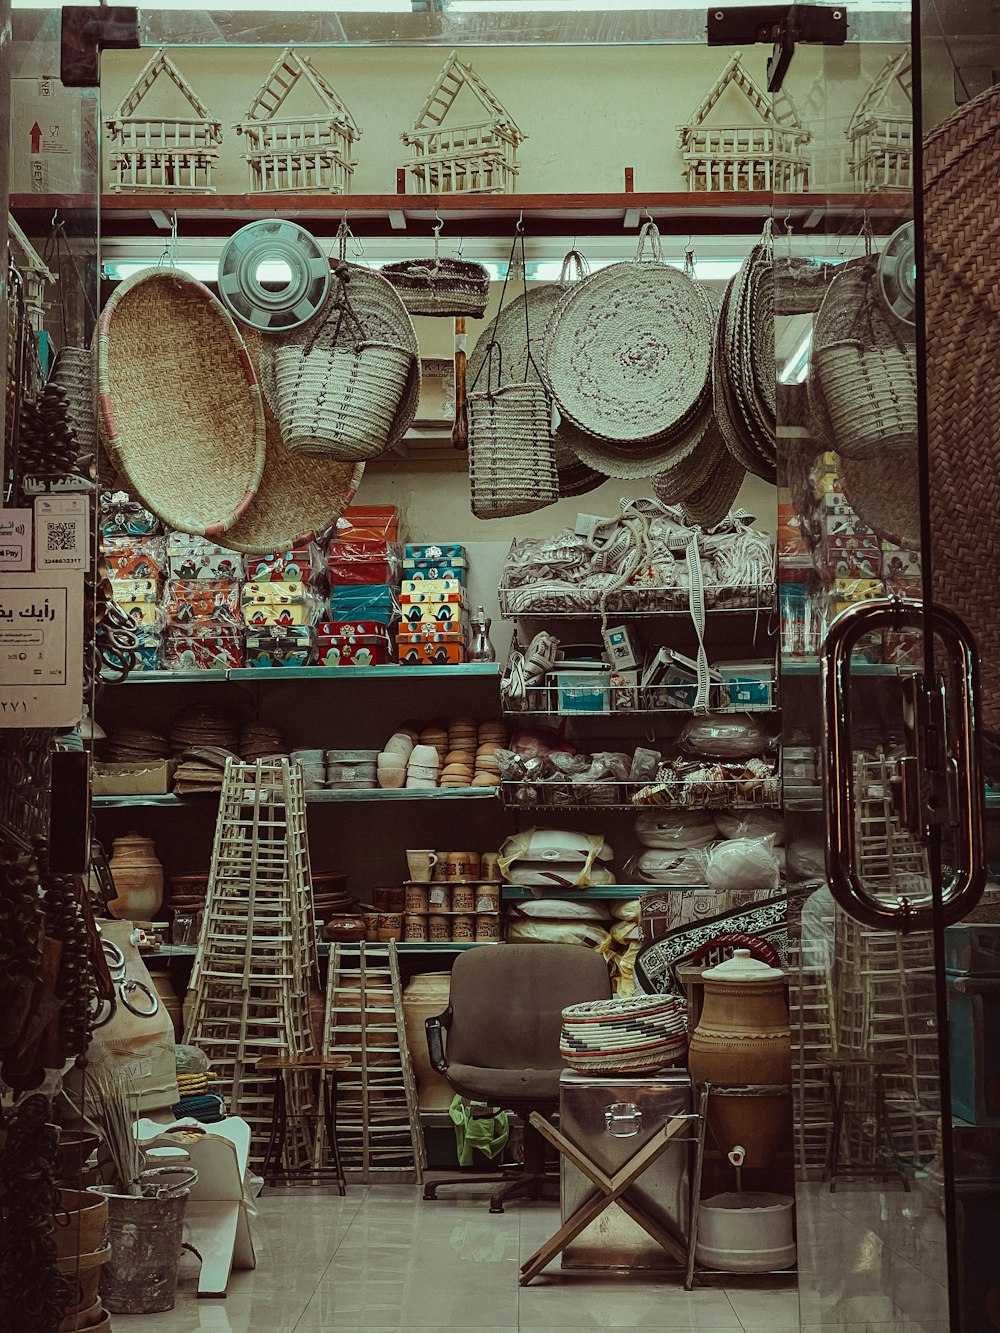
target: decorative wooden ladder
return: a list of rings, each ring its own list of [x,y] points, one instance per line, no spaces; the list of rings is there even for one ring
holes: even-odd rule
[[[351,1055],[352,1066],[338,1078],[337,1135],[345,1172],[366,1183],[385,1179],[422,1181],[426,1159],[415,1084],[406,1037],[396,944],[385,944],[332,944],[327,982],[323,1054],[340,1053]]]
[[[263,1055],[309,1055],[315,1051],[309,1011],[309,987],[318,974],[302,770],[284,758],[245,763],[230,758],[224,775],[204,917],[190,984],[194,994],[188,1041],[204,1050],[214,1070],[231,1090],[231,1108],[251,1125],[254,1137],[251,1160],[261,1163],[273,1117],[272,1075],[256,1073],[256,1060]],[[304,1125],[313,1105],[308,1074],[290,1074],[287,1083],[289,1126],[285,1165],[298,1166],[307,1162],[312,1148]]]

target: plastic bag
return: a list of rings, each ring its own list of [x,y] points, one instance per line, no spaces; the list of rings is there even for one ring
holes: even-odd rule
[[[682,752],[723,760],[742,759],[764,754],[770,744],[770,736],[756,719],[748,714],[718,715],[694,716],[685,725],[678,736],[678,747]]]
[[[775,851],[773,835],[758,839],[734,839],[719,842],[707,852],[705,877],[710,888],[717,891],[740,891],[777,890],[780,880],[780,864]]]
[[[638,841],[646,847],[680,849],[707,847],[718,838],[718,830],[710,813],[704,810],[691,810],[675,811],[659,809],[643,810],[636,819],[635,832]]]
[[[745,838],[756,839],[773,836],[775,846],[781,847],[785,841],[785,826],[782,814],[778,811],[765,809],[742,809],[733,811],[717,811],[713,819],[722,838],[731,839]]]
[[[514,920],[507,923],[507,940],[512,943],[551,943],[585,945],[598,948],[611,938],[609,933],[598,925],[582,921],[562,922]]]
[[[640,854],[635,863],[635,873],[638,882],[680,886],[700,886],[706,884],[706,855],[711,854],[702,849],[668,849],[650,848]]]
[[[614,878],[609,868],[615,854],[602,836],[562,830],[532,829],[506,839],[500,851],[499,862],[500,873],[512,883],[536,887],[579,888],[614,883]]]
[[[542,898],[511,904],[511,916],[558,921],[584,920],[593,922],[610,920],[611,912],[607,902],[597,898],[585,902],[567,899],[550,899]]]

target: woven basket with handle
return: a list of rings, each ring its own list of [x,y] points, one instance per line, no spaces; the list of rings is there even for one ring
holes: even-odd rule
[[[273,353],[276,413],[286,447],[292,452],[322,455],[342,461],[361,461],[380,456],[388,447],[390,434],[412,364],[412,353],[403,345],[367,338],[350,304],[347,283],[341,275],[341,288],[310,341],[303,348],[281,347]]]
[[[482,264],[466,260],[441,257],[439,251],[440,226],[434,230],[434,258],[399,262],[383,266],[381,273],[398,291],[408,312],[413,315],[448,317],[448,316],[481,318],[485,312],[489,297],[489,273]]]
[[[560,496],[551,429],[551,405],[542,384],[535,382],[508,385],[489,393],[471,393],[468,400],[470,430],[469,463],[473,514],[482,519],[510,517],[535,511],[555,502]]]

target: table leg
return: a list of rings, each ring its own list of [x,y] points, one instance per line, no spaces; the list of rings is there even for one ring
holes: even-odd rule
[[[324,1070],[321,1075],[323,1102],[324,1126],[336,1176],[340,1196],[346,1196],[346,1182],[341,1162],[336,1125],[336,1107],[337,1093],[335,1072]]]

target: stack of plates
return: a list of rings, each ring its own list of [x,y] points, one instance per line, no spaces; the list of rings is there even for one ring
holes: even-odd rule
[[[200,875],[171,876],[168,883],[168,890],[166,907],[175,912],[195,912],[204,908],[209,878],[208,873]]]
[[[745,469],[773,483],[776,478],[776,384],[774,342],[774,290],[772,252],[768,239],[753,247],[737,274],[729,282],[720,308],[716,336],[713,374],[715,411],[721,432],[734,459]]]
[[[302,767],[304,791],[323,790],[326,781],[325,752],[321,749],[312,749],[298,748],[291,751],[291,759],[293,763],[297,763]]]
[[[316,922],[324,923],[331,916],[348,912],[356,907],[356,899],[346,890],[347,874],[332,872],[319,872],[312,875],[314,911]]]
[[[287,746],[280,730],[260,723],[251,723],[244,726],[240,736],[239,751],[243,760],[247,762],[255,762],[260,759],[287,754]]]
[[[102,758],[107,763],[140,763],[171,757],[171,748],[166,738],[157,733],[139,728],[121,728],[114,731],[102,744]]]
[[[647,1071],[673,1063],[682,1058],[687,1048],[686,1008],[682,999],[672,996],[637,996],[572,1005],[563,1010],[560,1052],[565,1063],[578,1071],[614,1074]]]
[[[174,774],[174,791],[179,795],[220,792],[223,784],[226,763],[229,758],[237,758],[232,750],[213,746],[193,746],[182,751],[179,763]]]
[[[327,788],[333,790],[365,789],[372,790],[378,788],[377,769],[378,750],[352,750],[330,749],[325,752],[325,771]]]
[[[238,722],[231,713],[208,705],[197,705],[178,713],[173,720],[170,731],[170,744],[174,753],[178,754],[192,747],[209,747],[220,748],[235,754],[239,747],[240,731]]]

